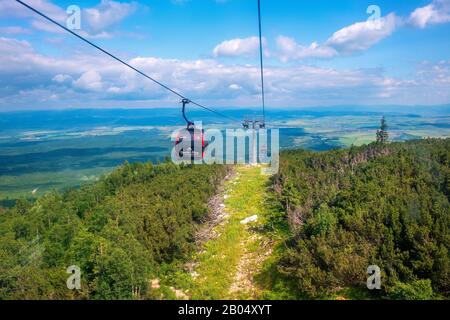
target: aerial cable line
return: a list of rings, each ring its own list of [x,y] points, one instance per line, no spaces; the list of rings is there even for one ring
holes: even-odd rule
[[[264,79],[264,75],[263,54],[262,35],[261,14],[261,5],[260,0],[258,0],[258,11],[259,31],[259,35],[260,55],[260,66],[261,86],[262,105],[263,115],[263,122],[265,125],[265,98]]]
[[[240,122],[233,118],[209,108],[189,99],[183,95],[164,84],[153,78],[119,58],[102,48],[78,34],[69,29],[48,16],[29,5],[25,3],[20,0],[16,0],[17,2],[31,10],[59,27],[75,36],[90,45],[114,59],[124,65],[131,69],[165,89],[181,98],[187,100],[191,103],[203,109],[233,121]]]

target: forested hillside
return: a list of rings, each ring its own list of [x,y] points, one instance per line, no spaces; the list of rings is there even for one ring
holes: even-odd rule
[[[366,146],[320,153],[304,151],[290,151],[282,153],[280,172],[272,179],[278,200],[287,214],[281,219],[287,219],[292,235],[278,265],[278,271],[291,280],[297,290],[311,297],[323,297],[342,292],[347,288],[358,289],[366,293],[366,270],[369,265],[378,265],[382,271],[382,291],[370,292],[373,298],[425,299],[449,297],[450,283],[450,262],[449,258],[450,240],[450,167],[450,140],[429,140],[388,144],[376,143]]]
[[[63,193],[53,192],[39,199],[33,204],[21,200],[13,209],[0,211],[0,299],[68,299],[73,298],[106,299],[157,298],[161,296],[150,289],[151,280],[160,273],[161,269],[189,256],[194,246],[193,238],[197,226],[208,212],[208,201],[229,169],[225,166],[178,166],[168,163],[155,166],[148,164],[125,164],[97,183]],[[66,268],[72,265],[80,266],[82,274],[82,291],[74,293],[66,288]]]
[[[272,177],[273,192],[267,189],[267,178],[258,174],[259,168],[237,168],[235,178],[228,166],[178,166],[167,162],[159,165],[126,163],[98,182],[65,192],[51,192],[32,203],[22,200],[10,209],[0,209],[0,299],[143,299],[241,297],[289,299],[304,298],[365,298],[416,299],[448,298],[450,294],[450,203],[450,140],[429,139],[404,143],[375,143],[365,146],[319,153],[301,150],[282,152],[279,173]],[[66,268],[73,265],[80,266],[82,275],[82,291],[71,291],[66,288]],[[382,272],[382,290],[369,292],[366,287],[368,265],[378,265]],[[221,219],[212,229],[205,222],[209,210],[208,202],[215,194],[217,202]],[[199,248],[195,238],[198,230],[210,230],[209,242]],[[258,224],[242,225],[241,220],[257,214]],[[225,192],[218,187],[227,175],[234,178],[227,182]],[[194,270],[184,270],[185,265],[192,265]]]

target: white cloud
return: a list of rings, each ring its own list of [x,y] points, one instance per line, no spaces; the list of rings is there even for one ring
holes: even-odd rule
[[[446,23],[450,22],[450,0],[435,0],[430,4],[426,6],[418,8],[413,12],[411,14],[409,18],[409,23],[412,25],[423,29],[429,25]]]
[[[18,26],[9,26],[5,27],[0,27],[0,34],[7,35],[11,35],[26,34],[30,34],[31,32],[31,30]]]
[[[15,1],[0,1],[0,17],[5,16],[8,18],[12,18],[31,19],[30,23],[33,28],[43,31],[57,33],[61,33],[61,29],[44,19],[38,16],[34,12]],[[60,23],[65,23],[67,16],[63,9],[47,0],[27,0],[26,3],[32,7],[42,12],[50,17]]]
[[[281,35],[277,37],[277,41],[278,55],[281,61],[284,62],[295,59],[316,58],[330,58],[338,55],[338,52],[334,49],[328,46],[320,45],[316,42],[313,42],[310,46],[306,47],[299,44],[292,38]]]
[[[397,17],[392,13],[387,16],[380,19],[378,24],[372,21],[359,22],[336,31],[329,39],[322,44],[314,42],[307,47],[297,43],[294,39],[284,36],[277,37],[277,46],[278,50],[277,54],[281,61],[285,62],[289,60],[312,58],[331,58],[343,54],[366,50],[390,35],[394,32],[399,22]]]
[[[91,70],[84,73],[83,73],[79,79],[73,82],[73,85],[77,88],[90,91],[98,91],[102,90],[103,86],[102,79],[101,75],[96,71],[95,70]]]
[[[0,3],[0,17],[13,18],[36,18],[36,14],[29,9],[25,7],[19,3],[13,0],[2,0]],[[66,16],[65,11],[59,7],[46,0],[26,0],[25,2],[29,5],[46,14],[50,16],[59,22],[63,22]]]
[[[64,83],[72,80],[72,77],[70,75],[62,74],[57,74],[56,76],[52,78],[52,80],[58,83]]]
[[[84,72],[109,64],[104,58],[94,55],[87,56],[80,54],[65,59],[61,58],[56,58],[40,54],[36,51],[28,41],[19,40],[15,39],[0,37],[0,69],[2,74],[12,74],[21,77],[28,74],[32,71],[33,72],[22,80],[25,85],[32,75],[47,74],[52,74],[51,80],[56,74],[68,74]]]
[[[240,38],[224,41],[215,47],[212,54],[216,57],[227,57],[248,56],[257,53],[259,49],[259,38],[255,36],[242,39]],[[263,45],[266,45],[266,41],[267,40],[263,39]]]
[[[349,52],[366,50],[390,35],[394,32],[398,24],[398,19],[395,14],[392,13],[384,17],[380,18],[379,23],[372,21],[359,22],[341,29],[333,34],[326,42],[325,45],[333,48],[341,52]]]
[[[47,32],[52,33],[64,34],[65,32],[64,30],[57,26],[45,20],[37,20],[37,19],[31,21],[31,25],[33,28],[38,30]]]
[[[131,3],[119,2],[108,0],[102,0],[98,6],[92,8],[84,9],[82,12],[82,20],[87,26],[91,34],[98,34],[107,29],[115,25],[136,11],[137,7],[137,3],[133,2]]]
[[[176,106],[179,99],[156,85],[105,56],[75,54],[62,57],[49,57],[38,53],[28,42],[0,37],[0,108],[38,106],[43,107],[60,106],[75,107],[98,106],[113,107],[136,106]],[[450,62],[441,62],[437,64],[430,63],[422,66],[414,79],[400,79],[387,76],[379,69],[338,69],[304,65],[279,67],[269,66],[265,69],[267,100],[269,105],[276,106],[322,105],[379,103],[421,104],[448,103],[450,99]],[[260,100],[259,65],[224,65],[212,59],[186,61],[148,57],[137,57],[127,61],[155,78],[186,95],[207,105],[222,106],[252,106]],[[52,94],[59,99],[51,99]]]
[[[108,30],[115,27],[117,24],[132,14],[137,10],[138,6],[136,2],[121,2],[109,0],[102,0],[97,6],[90,8],[83,9],[81,13],[82,25],[82,30],[77,31],[83,36],[90,38],[109,38],[113,36]],[[39,17],[29,9],[12,0],[2,0],[0,3],[0,17],[15,18],[30,19],[30,25],[37,30],[53,33],[65,33],[62,29],[49,22],[43,18]],[[65,25],[67,17],[65,9],[53,4],[47,0],[28,0],[26,3],[42,12],[58,22]]]
[[[282,62],[311,58],[330,58],[344,54],[367,50],[384,39],[388,37],[406,22],[415,27],[424,28],[430,25],[446,23],[450,22],[450,0],[435,0],[427,6],[418,8],[412,12],[408,18],[397,17],[393,12],[377,21],[369,20],[352,24],[337,31],[323,43],[314,42],[308,46],[297,43],[294,39],[284,36],[277,37],[277,46],[278,50],[276,54]]]

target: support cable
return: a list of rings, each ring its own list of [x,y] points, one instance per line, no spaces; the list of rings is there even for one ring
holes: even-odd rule
[[[153,78],[136,68],[104,49],[64,26],[48,16],[29,5],[20,0],[15,0],[17,2],[56,25],[64,30],[68,32],[95,48],[117,61],[131,69],[165,89],[170,92],[182,99],[187,99],[193,104],[203,109],[213,113],[217,115],[228,119],[236,122],[240,122],[240,121],[205,106],[189,99],[185,96],[174,90],[168,86]]]

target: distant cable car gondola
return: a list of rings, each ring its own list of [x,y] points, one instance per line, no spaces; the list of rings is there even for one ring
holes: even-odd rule
[[[204,130],[196,128],[194,123],[188,120],[185,113],[186,105],[192,102],[188,99],[184,99],[181,101],[182,105],[182,113],[183,117],[187,124],[186,128],[179,131],[176,137],[175,142],[176,152],[180,158],[179,160],[191,160],[189,161],[201,160],[204,158],[204,154],[205,150],[208,145],[204,138]]]

